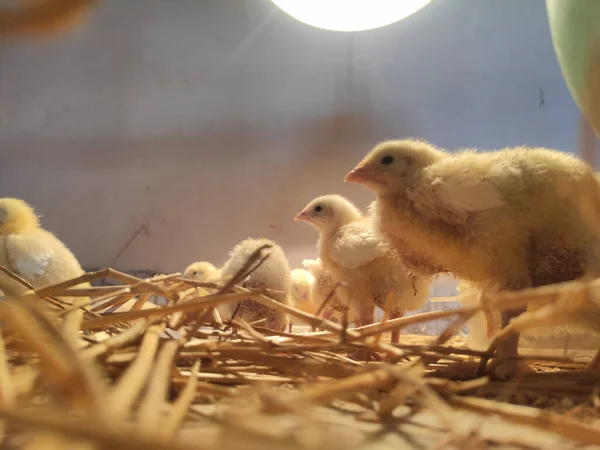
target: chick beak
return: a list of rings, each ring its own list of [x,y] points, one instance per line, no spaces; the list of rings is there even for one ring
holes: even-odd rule
[[[364,162],[360,162],[357,166],[344,177],[344,182],[363,183],[372,180],[373,176],[372,171],[370,167],[364,164]]]
[[[304,210],[295,216],[294,221],[312,222],[313,221],[309,213]]]

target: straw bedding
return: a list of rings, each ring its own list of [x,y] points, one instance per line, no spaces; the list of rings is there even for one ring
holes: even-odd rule
[[[433,311],[353,329],[274,301],[262,292],[248,290],[235,285],[261,257],[257,251],[240,272],[224,286],[197,283],[173,274],[141,279],[109,269],[89,273],[77,279],[33,291],[24,281],[23,294],[0,302],[0,319],[3,325],[0,352],[0,412],[4,444],[20,448],[261,448],[325,448],[333,445],[354,448],[570,448],[600,443],[600,373],[583,371],[584,363],[565,356],[525,355],[538,372],[509,382],[494,381],[487,374],[496,362],[493,348],[484,353],[467,349],[454,334],[477,309]],[[498,296],[485,306],[495,310],[534,302],[542,307],[516,321],[500,335],[562,318],[571,311],[597,307],[595,297],[600,281],[568,283]],[[230,324],[223,324],[214,309],[220,303],[237,301],[246,297],[291,315],[316,330],[300,333],[276,332],[234,317]],[[437,338],[404,336],[401,345],[391,346],[383,333],[412,324],[451,317],[450,327]],[[77,297],[89,298],[79,334],[71,336],[61,324],[75,310],[61,299]],[[122,284],[79,289],[75,286],[83,281],[96,281],[105,277]],[[151,296],[164,298],[166,305],[147,307]]]

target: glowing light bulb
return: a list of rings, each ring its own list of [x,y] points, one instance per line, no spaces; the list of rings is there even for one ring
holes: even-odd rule
[[[414,13],[428,4],[431,0],[270,0],[287,14],[300,21],[312,26],[333,31],[362,31],[382,27],[398,21]]]

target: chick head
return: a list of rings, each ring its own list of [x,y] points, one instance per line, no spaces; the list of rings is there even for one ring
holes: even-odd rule
[[[39,220],[32,207],[24,201],[16,198],[0,198],[0,234],[4,234],[17,233],[34,228],[39,227]]]
[[[308,301],[309,297],[310,287],[314,281],[314,277],[311,273],[304,269],[297,268],[291,271],[292,283],[292,294],[293,298],[297,300],[300,299],[304,301]]]
[[[378,194],[397,191],[405,189],[411,177],[429,165],[443,157],[444,153],[425,141],[411,140],[392,140],[378,144],[344,179],[344,181],[359,183],[364,185]]]
[[[203,261],[199,261],[201,262],[196,262],[188,266],[183,273],[184,277],[198,282],[205,282],[215,274],[217,270],[213,264]]]
[[[338,228],[354,221],[359,220],[362,216],[361,212],[348,200],[338,195],[325,195],[317,198],[310,202],[293,220],[306,222],[320,232],[333,232]]]

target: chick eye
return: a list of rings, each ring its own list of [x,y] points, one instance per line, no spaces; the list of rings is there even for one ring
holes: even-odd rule
[[[385,165],[389,165],[393,163],[394,159],[394,157],[390,155],[386,155],[388,156],[384,156],[381,160],[381,164]]]
[[[195,271],[191,274],[196,275],[199,273],[196,271]]]
[[[313,209],[317,212],[318,212],[322,211],[322,207],[319,205],[318,205]]]

